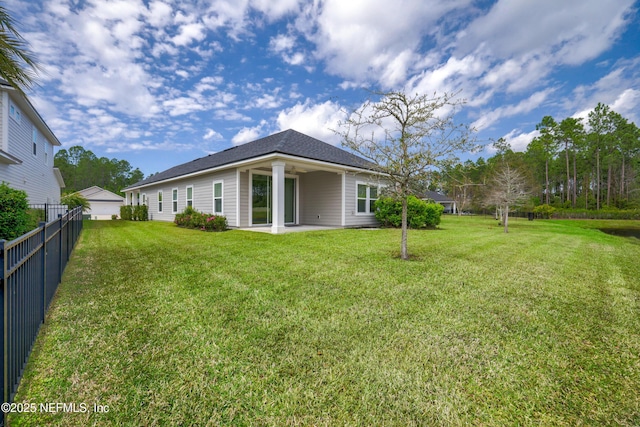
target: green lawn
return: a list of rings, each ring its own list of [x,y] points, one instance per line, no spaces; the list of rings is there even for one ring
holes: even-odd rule
[[[504,234],[493,219],[444,217],[439,231],[410,231],[408,242],[413,261],[398,260],[400,233],[396,230],[339,230],[275,235],[238,231],[211,233],[180,229],[168,223],[87,222],[41,333],[15,402],[64,402],[88,405],[87,413],[30,413],[10,416],[10,426],[43,425],[80,426],[333,425],[640,425],[640,243],[637,239],[610,236],[593,229],[603,223],[610,227],[623,222],[537,221],[511,220],[509,234]],[[93,404],[108,406],[107,413],[93,413]]]

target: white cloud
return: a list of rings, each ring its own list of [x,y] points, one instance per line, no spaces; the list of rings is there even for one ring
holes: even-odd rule
[[[201,41],[205,38],[206,34],[206,27],[201,23],[189,23],[180,27],[179,34],[172,38],[172,42],[177,46],[187,46],[195,42]]]
[[[534,93],[529,97],[520,101],[518,104],[499,107],[489,112],[482,113],[482,117],[475,121],[471,126],[479,131],[489,127],[502,118],[528,113],[541,106],[555,90],[553,89],[547,89]]]
[[[246,127],[242,128],[231,140],[235,146],[244,144],[255,140],[259,138],[262,133],[265,126],[266,122],[262,121],[259,125],[251,128]]]
[[[336,145],[340,143],[340,137],[335,135],[332,129],[338,129],[338,122],[346,118],[347,114],[341,106],[333,102],[329,101],[319,104],[312,104],[308,99],[304,104],[298,103],[292,107],[282,111],[278,114],[277,121],[278,128],[281,130],[293,129],[329,143]]]
[[[270,45],[270,49],[277,53],[280,53],[284,51],[287,51],[293,48],[295,44],[295,38],[290,36],[281,34],[275,37],[271,38],[269,45]]]
[[[223,136],[218,132],[212,129],[208,128],[206,131],[205,136],[204,134],[203,139],[208,140],[212,140],[210,139],[217,140],[222,140]]]

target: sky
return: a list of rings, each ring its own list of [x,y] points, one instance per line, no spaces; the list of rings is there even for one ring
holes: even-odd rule
[[[342,141],[332,130],[367,99],[370,90],[431,94],[455,93],[465,103],[455,120],[473,126],[481,144],[503,137],[519,152],[537,135],[535,127],[546,114],[560,120],[570,116],[585,117],[600,101],[640,126],[640,3],[628,0],[316,0],[4,0],[4,4],[44,70],[29,98],[66,149],[78,144],[100,157],[123,159],[149,174],[287,129],[294,129],[340,147]],[[488,147],[473,157],[493,155]]]

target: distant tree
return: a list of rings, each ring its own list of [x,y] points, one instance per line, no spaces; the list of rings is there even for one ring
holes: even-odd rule
[[[373,163],[375,171],[383,173],[390,184],[387,188],[388,192],[402,202],[401,258],[405,260],[409,258],[407,247],[407,200],[417,183],[429,181],[429,175],[435,170],[439,170],[454,162],[456,153],[473,148],[472,131],[467,125],[454,123],[454,115],[463,103],[452,94],[436,95],[408,95],[403,92],[373,92],[380,99],[376,102],[369,100],[353,112],[347,121],[340,123],[340,130],[335,132],[342,137],[343,145]]]
[[[94,153],[79,146],[74,146],[67,149],[62,149],[57,152],[54,159],[54,165],[59,168],[67,186],[69,192],[79,191],[85,188],[96,185],[117,194],[124,188],[143,179],[144,175],[138,168],[134,169],[127,160],[109,159],[105,157],[98,158]]]
[[[40,68],[34,57],[27,49],[28,45],[24,38],[20,35],[15,26],[15,23],[3,5],[0,4],[0,76],[21,93],[31,89]]]
[[[510,209],[523,204],[527,201],[530,196],[530,191],[528,190],[526,174],[511,165],[507,162],[503,162],[494,172],[489,182],[486,201],[487,205],[495,205],[502,209],[503,215],[504,232],[508,234],[508,222]]]

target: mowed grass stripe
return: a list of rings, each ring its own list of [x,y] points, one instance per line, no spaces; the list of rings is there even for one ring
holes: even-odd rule
[[[38,403],[52,401],[99,403],[110,407],[109,413],[11,415],[11,425],[500,425],[638,424],[640,420],[640,327],[638,245],[632,240],[605,235],[579,222],[513,221],[506,236],[492,219],[445,217],[439,231],[410,231],[409,246],[413,259],[407,263],[397,258],[400,234],[398,230],[335,230],[273,236],[249,232],[203,233],[162,223],[88,222],[41,333],[16,400]]]

